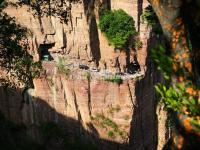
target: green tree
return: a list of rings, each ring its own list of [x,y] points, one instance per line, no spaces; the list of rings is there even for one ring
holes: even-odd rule
[[[28,29],[25,28],[16,23],[14,18],[12,18],[6,14],[3,10],[5,6],[3,2],[0,8],[0,61],[1,73],[2,73],[0,77],[0,85],[14,87],[12,88],[16,88],[22,85],[29,87],[33,87],[33,84],[32,79],[38,75],[41,69],[41,65],[40,62],[35,62],[32,60],[32,56],[28,53],[29,49],[28,36],[32,35],[31,34]]]
[[[132,17],[127,14],[126,12],[121,9],[112,11],[108,10],[103,10],[103,12],[101,14],[99,25],[100,30],[104,33],[110,43],[114,45],[117,48],[122,48],[126,46],[130,37],[136,35],[135,25],[134,25],[135,23]]]

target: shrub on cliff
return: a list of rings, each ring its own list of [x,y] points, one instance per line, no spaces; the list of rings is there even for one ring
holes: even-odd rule
[[[126,12],[121,9],[112,11],[107,10],[103,10],[101,13],[101,15],[99,25],[100,30],[104,33],[110,43],[114,45],[117,48],[122,48],[126,46],[130,37],[136,35],[135,25],[134,25],[135,23],[132,17],[127,14]]]
[[[69,75],[70,71],[70,69],[66,67],[66,62],[63,58],[59,57],[57,64],[58,70],[58,72],[66,75]]]
[[[121,84],[123,81],[120,76],[113,76],[109,78],[105,78],[105,81],[113,82],[116,83]]]

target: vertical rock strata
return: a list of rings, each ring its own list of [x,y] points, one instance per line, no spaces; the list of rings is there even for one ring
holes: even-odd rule
[[[149,57],[149,44],[150,30],[147,25],[140,22],[140,16],[143,10],[148,4],[147,0],[140,1],[134,0],[112,0],[108,1],[99,1],[115,9],[122,8],[135,19],[137,29],[140,33],[140,38],[143,44],[142,48],[135,51],[131,51],[129,58],[136,56],[140,66],[142,77],[133,79],[125,79],[122,84],[113,83],[97,78],[86,71],[81,71],[73,72],[68,76],[58,73],[56,65],[50,62],[43,65],[46,70],[46,76],[34,80],[35,88],[27,90],[23,95],[11,90],[0,87],[0,109],[6,116],[12,120],[25,123],[30,129],[30,133],[33,137],[38,138],[37,126],[41,123],[47,121],[53,121],[64,125],[67,129],[70,135],[77,135],[96,140],[101,150],[106,149],[108,150],[113,149],[135,149],[139,150],[148,149],[156,149],[158,143],[159,147],[165,144],[167,137],[166,138],[167,129],[165,128],[166,114],[160,109],[161,113],[156,114],[157,104],[155,97],[154,85],[162,79],[155,70]],[[61,22],[59,18],[52,16],[46,16],[39,19],[33,15],[29,7],[25,6],[18,8],[11,6],[7,6],[6,11],[10,16],[15,17],[17,22],[33,31],[33,36],[29,38],[31,48],[30,51],[36,61],[40,59],[40,52],[44,46],[48,47],[48,51],[51,52],[55,59],[62,53],[67,59],[78,59],[82,62],[86,62],[89,66],[116,71],[116,57],[120,63],[117,69],[121,69],[127,65],[127,54],[124,52],[115,52],[113,47],[109,45],[106,39],[97,27],[98,21],[98,15],[95,9],[95,1],[91,0],[85,0],[78,3],[71,3],[71,12],[68,24]],[[111,131],[115,135],[108,135]],[[161,118],[161,125],[159,122],[158,118]],[[109,119],[111,123],[105,123]],[[160,141],[160,137],[165,138]]]

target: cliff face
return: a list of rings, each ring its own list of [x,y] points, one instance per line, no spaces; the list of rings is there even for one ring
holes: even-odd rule
[[[89,66],[89,68],[98,68],[105,71],[111,72],[124,71],[123,68],[129,64],[138,62],[140,69],[138,75],[129,75],[125,76],[122,84],[105,81],[106,76],[105,74],[72,68],[69,76],[59,73],[55,61],[43,62],[43,66],[46,70],[44,75],[37,79],[34,79],[34,89],[30,89],[20,94],[15,91],[0,87],[0,110],[9,118],[17,122],[22,122],[29,127],[29,134],[38,139],[40,138],[37,127],[43,122],[50,121],[65,125],[71,137],[77,135],[83,138],[87,138],[92,139],[98,143],[100,149],[152,149],[161,149],[167,140],[166,113],[158,106],[155,98],[154,85],[162,79],[155,70],[149,57],[149,48],[155,41],[150,35],[150,31],[145,24],[140,22],[140,16],[143,10],[148,4],[147,0],[142,1],[130,0],[118,0],[102,1],[85,0],[78,3],[71,3],[70,18],[67,24],[60,21],[59,17],[51,16],[35,17],[32,13],[30,7],[25,5],[17,8],[12,6],[8,6],[5,11],[11,16],[15,17],[17,22],[31,30],[33,34],[29,39],[31,49],[30,52],[36,61],[41,59],[42,51],[47,50],[56,62],[59,56],[63,56],[69,63],[72,62],[74,67],[78,64],[83,64]],[[100,3],[114,9],[122,8],[134,18],[143,46],[137,50],[131,50],[128,54],[123,51],[114,51],[114,47],[110,46],[105,38],[99,30],[97,26],[98,22],[98,4]]]
[[[124,72],[123,68],[132,63],[139,62],[142,71],[144,69],[145,65],[147,51],[146,50],[147,44],[147,40],[149,32],[145,24],[140,24],[140,20],[138,16],[141,16],[142,10],[144,8],[148,5],[147,1],[142,3],[135,0],[120,1],[114,0],[102,2],[97,0],[86,0],[75,3],[69,3],[65,4],[70,6],[69,18],[67,23],[61,20],[58,16],[40,15],[36,15],[35,10],[29,6],[25,5],[18,7],[14,7],[13,5],[9,5],[5,10],[10,16],[15,17],[17,22],[26,27],[32,32],[32,36],[29,37],[30,48],[30,52],[34,59],[35,60],[40,60],[42,56],[42,51],[48,51],[51,55],[55,61],[60,54],[69,60],[74,59],[80,63],[87,64],[90,68],[94,68],[98,67],[101,69],[107,69],[113,72],[117,72],[119,71]],[[111,7],[111,9],[123,9],[130,15],[134,18],[136,27],[140,34],[140,39],[143,43],[143,48],[139,50],[134,50],[130,49],[128,54],[124,51],[115,51],[113,47],[108,43],[106,38],[99,30],[97,25],[99,16],[98,12],[98,8],[103,5],[107,5]],[[9,2],[14,2],[16,1],[10,0]]]

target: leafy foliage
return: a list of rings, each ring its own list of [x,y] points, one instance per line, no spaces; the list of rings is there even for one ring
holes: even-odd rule
[[[0,64],[1,68],[4,72],[4,76],[3,74],[0,79],[1,80],[1,84],[14,87],[18,87],[20,85],[18,84],[23,84],[27,86],[33,86],[32,80],[33,78],[38,76],[41,69],[42,68],[40,62],[33,62],[32,57],[28,52],[29,50],[29,44],[27,36],[30,36],[30,32],[26,28],[22,27],[18,24],[15,22],[14,18],[9,17],[8,15],[1,10],[0,11]]]
[[[138,39],[136,41],[135,39],[134,46],[136,49],[142,48],[142,44],[143,45],[141,41]]]
[[[57,64],[58,69],[59,73],[62,73],[66,75],[69,75],[70,71],[70,69],[66,68],[65,64],[66,66],[66,64],[64,59],[60,57],[59,58]]]
[[[117,135],[123,139],[123,140],[127,139],[128,136],[126,132],[120,129],[116,123],[112,120],[110,118],[106,117],[102,114],[98,114],[94,117],[92,117],[92,120],[96,122],[97,122],[97,124],[101,127],[107,129],[111,129],[108,132],[108,136],[113,138],[117,136]]]
[[[114,136],[114,132],[113,131],[109,131],[108,133],[108,137],[113,137]]]
[[[152,28],[152,31],[158,35],[161,35],[162,33],[162,29],[157,16],[154,11],[152,7],[153,6],[148,5],[150,6],[146,7],[144,12],[142,16],[142,20],[147,22],[149,26],[153,27]]]
[[[161,84],[157,84],[155,87],[158,94],[159,94],[160,98],[160,99],[164,104],[165,102],[166,107],[173,110],[174,111],[189,115],[190,116],[199,116],[200,114],[200,107],[198,103],[198,101],[196,101],[196,97],[192,96],[187,91],[181,84],[177,85],[177,87],[175,88],[171,87],[167,88],[166,86]]]
[[[108,10],[103,10],[101,13],[101,15],[99,25],[100,30],[104,33],[110,43],[114,45],[114,46],[118,48],[122,48],[126,46],[130,37],[136,35],[135,27],[135,23],[132,17],[127,14],[126,12],[121,9],[112,11]]]
[[[60,18],[60,20],[66,23],[67,23],[70,16],[71,6],[66,2],[73,3],[77,3],[81,0],[66,0],[68,1],[60,0],[54,0],[50,2],[49,0],[28,0],[30,1],[24,0],[19,0],[18,6],[25,5],[29,5],[32,9],[34,13],[35,16],[40,16],[38,17],[47,16],[55,16],[59,18]]]
[[[5,0],[0,0],[0,7],[1,5],[4,1]]]
[[[198,101],[197,87],[193,86],[191,82],[185,83],[177,83],[172,86],[169,83],[165,85],[161,84],[157,84],[155,87],[156,90],[162,103],[164,103],[166,107],[167,108],[174,111],[174,112],[178,112],[189,116],[193,118],[194,122],[198,121],[198,116],[200,116],[200,105]],[[166,49],[163,45],[158,45],[156,48],[152,49],[152,57],[154,61],[158,67],[156,68],[162,72],[164,76],[167,81],[170,81],[171,79],[173,68],[173,61],[171,57],[166,53]],[[181,79],[182,72],[182,68],[178,68],[179,70],[176,75]]]
[[[113,82],[116,83],[121,84],[123,81],[120,76],[114,75],[116,76],[109,77],[111,78],[106,78],[105,81]]]
[[[172,71],[173,60],[172,59],[168,54],[167,56],[166,49],[164,46],[165,45],[159,45],[157,46],[151,50],[151,56],[157,66],[158,70],[162,72],[165,78],[166,79],[170,79]]]

